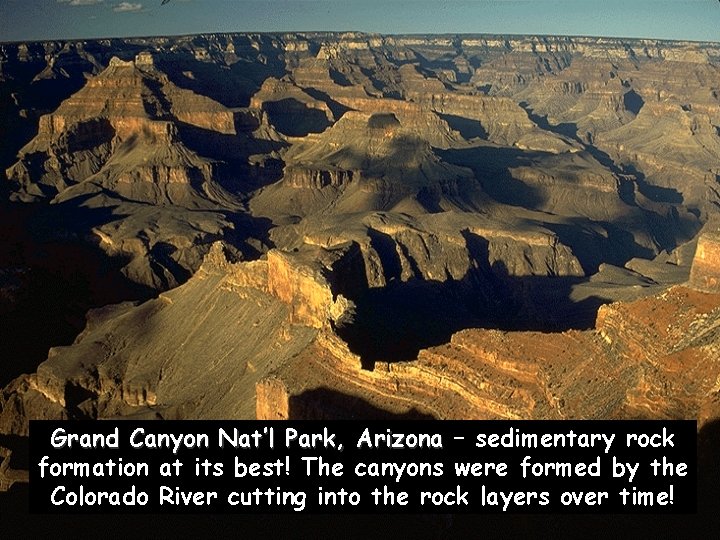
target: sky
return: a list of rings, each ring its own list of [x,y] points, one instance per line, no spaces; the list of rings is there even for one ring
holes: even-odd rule
[[[25,41],[55,39],[168,35],[216,32],[344,31],[351,30],[387,34],[418,33],[476,33],[574,35],[720,41],[720,2],[716,0],[229,0],[171,0],[161,7],[161,0],[0,0],[0,41]]]

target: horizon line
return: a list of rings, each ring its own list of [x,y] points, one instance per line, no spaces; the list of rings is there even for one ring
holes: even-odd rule
[[[288,30],[284,31],[204,31],[176,34],[156,34],[144,35],[80,37],[66,37],[54,38],[0,41],[0,45],[27,44],[41,44],[59,41],[66,42],[74,42],[112,40],[145,39],[174,38],[191,37],[209,35],[270,35],[274,36],[298,34],[360,34],[366,36],[395,37],[418,36],[481,36],[504,37],[539,37],[568,38],[575,39],[579,38],[596,40],[601,39],[606,39],[622,41],[646,41],[676,43],[687,43],[707,45],[720,45],[720,41],[653,37],[640,37],[601,35],[571,34],[560,34],[550,33],[546,34],[526,33],[458,32],[444,32],[440,33],[426,32],[393,33],[370,32],[359,30]]]

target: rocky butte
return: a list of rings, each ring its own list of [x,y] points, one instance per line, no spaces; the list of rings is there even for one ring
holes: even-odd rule
[[[25,436],[32,418],[370,418],[374,417],[489,418],[697,418],[704,426],[720,415],[720,234],[717,226],[720,203],[720,46],[714,43],[526,36],[383,36],[353,33],[230,34],[0,45],[0,129],[7,134],[0,153],[4,239],[0,240],[0,313],[4,345],[0,400],[0,445],[13,446]],[[5,450],[0,475],[5,487],[24,478]]]

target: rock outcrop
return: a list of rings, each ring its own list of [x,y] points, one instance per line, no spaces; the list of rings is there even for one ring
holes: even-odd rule
[[[720,47],[713,43],[527,36],[390,36],[346,33],[232,34],[0,45],[0,131],[11,135],[0,149],[3,236],[0,240],[0,324],[0,328],[33,329],[43,320],[44,340],[2,353],[9,363],[26,366],[1,375],[0,434],[26,435],[28,419],[433,417],[444,418],[697,418],[708,423],[720,415],[720,243],[715,225],[719,207]],[[0,488],[19,479],[2,454]],[[38,335],[31,330],[18,332],[17,345]]]
[[[693,260],[690,276],[690,286],[703,291],[716,293],[720,292],[720,234],[716,231],[710,231],[702,234],[698,238],[696,254]]]
[[[303,353],[257,384],[257,418],[268,419],[354,418],[382,410],[386,414],[427,416],[448,419],[494,419],[703,418],[703,412],[716,400],[718,390],[720,339],[720,296],[677,287],[664,294],[631,303],[614,304],[600,309],[595,330],[557,334],[468,330],[455,334],[449,344],[421,351],[416,361],[401,363],[376,363],[371,371],[362,369],[361,360],[335,337],[322,335]]]
[[[352,308],[352,303],[333,291],[323,274],[341,261],[346,251],[316,253],[306,261],[324,260],[327,268],[320,263],[296,264],[291,254],[269,253],[267,260],[244,263],[229,263],[221,243],[216,243],[195,275],[186,284],[138,306],[126,303],[90,311],[85,329],[71,346],[53,348],[34,374],[19,378],[4,390],[0,402],[0,432],[27,436],[27,419],[104,418],[122,416],[153,418],[194,418],[253,417],[255,408],[254,384],[271,369],[280,365],[308,345],[320,331],[327,331]]]
[[[40,118],[38,135],[20,151],[20,161],[7,171],[8,178],[21,186],[17,196],[24,198],[59,194],[59,201],[104,189],[128,200],[156,204],[175,204],[197,208],[203,198],[214,200],[221,192],[219,187],[212,186],[212,166],[183,145],[178,136],[176,124],[166,119],[171,114],[176,122],[183,122],[199,128],[230,134],[235,134],[233,113],[210,99],[176,87],[156,68],[149,53],[140,53],[134,61],[123,61],[115,57],[101,74],[89,80],[85,87],[66,101],[53,113]]]
[[[342,281],[342,268],[361,255],[358,244],[349,243],[332,249],[316,247],[293,253],[269,252],[266,260],[244,263],[229,263],[220,244],[215,244],[202,267],[188,283],[140,306],[122,305],[90,312],[86,328],[72,346],[55,348],[34,375],[22,377],[4,390],[0,423],[4,433],[25,434],[27,418],[98,418],[122,415],[170,418],[258,417],[263,418],[328,418],[391,414],[429,416],[436,418],[696,418],[713,402],[720,376],[720,295],[679,286],[632,302],[616,303],[599,308],[594,330],[553,333],[468,329],[455,333],[447,343],[420,351],[416,359],[408,362],[376,361],[369,365],[336,333],[338,328],[358,323],[353,295],[362,301],[362,293]]]

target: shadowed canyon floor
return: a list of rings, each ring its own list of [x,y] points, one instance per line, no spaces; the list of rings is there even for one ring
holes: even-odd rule
[[[476,36],[384,36],[355,33],[289,33],[0,44],[1,209],[0,268],[0,429],[2,446],[20,448],[32,418],[342,418],[399,417],[466,418],[695,418],[710,427],[720,414],[720,54],[719,44],[588,38]],[[5,487],[22,478],[17,450],[0,480]]]

